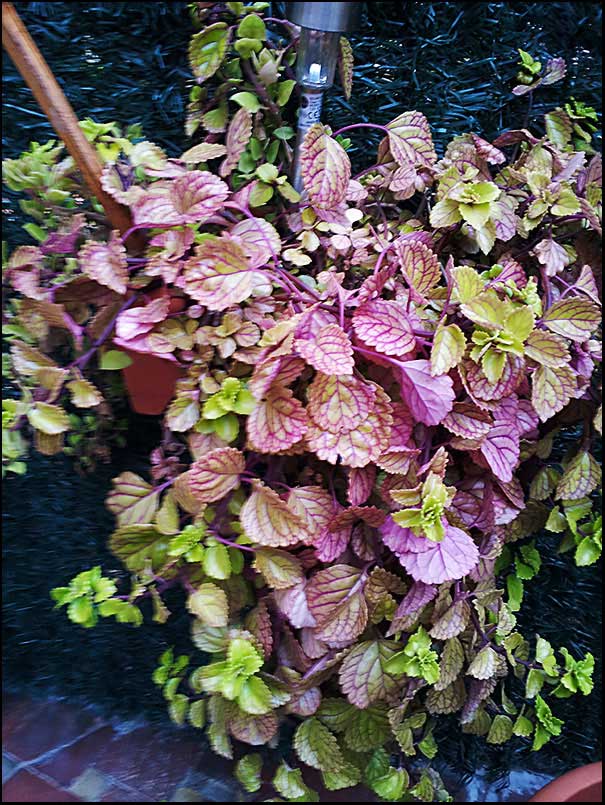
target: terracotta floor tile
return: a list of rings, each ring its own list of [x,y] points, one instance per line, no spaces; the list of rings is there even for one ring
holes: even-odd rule
[[[97,725],[101,727],[102,721],[90,711],[78,706],[55,701],[49,701],[42,704],[33,702],[30,712],[20,723],[12,724],[9,733],[3,737],[3,749],[22,760],[31,760],[52,749],[59,747],[76,739]]]
[[[117,735],[110,726],[104,726],[53,755],[44,761],[35,765],[39,770],[62,786],[68,787],[88,768],[95,765],[96,760],[108,744]]]
[[[4,694],[2,698],[2,736],[3,746],[10,737],[28,721],[42,715],[45,706],[44,702],[37,702],[27,698]]]
[[[204,749],[199,745],[180,738],[172,732],[154,730],[149,727],[143,727],[116,738],[104,746],[95,763],[95,767],[136,791],[140,791],[153,797],[155,801],[167,799],[181,782],[190,768],[196,766]]]
[[[116,786],[106,791],[102,796],[99,801],[106,802],[151,802],[158,801],[144,794],[138,794]]]
[[[27,771],[22,770],[10,779],[2,788],[2,802],[76,802],[81,800],[64,791],[55,788]]]

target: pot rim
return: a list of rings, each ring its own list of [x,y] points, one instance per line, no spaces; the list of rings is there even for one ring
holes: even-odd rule
[[[602,763],[600,761],[571,770],[541,788],[528,802],[568,802],[570,796],[580,794],[585,790],[597,784],[602,784]]]

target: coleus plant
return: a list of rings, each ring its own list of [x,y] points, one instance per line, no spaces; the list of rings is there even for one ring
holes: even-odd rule
[[[164,437],[151,456],[149,480],[129,471],[116,477],[106,503],[118,522],[109,544],[126,571],[105,577],[99,565],[51,592],[74,623],[91,628],[101,616],[136,625],[144,620],[139,604],[150,598],[158,624],[171,617],[162,595],[171,588],[183,588],[196,651],[189,656],[165,652],[154,675],[176,723],[204,728],[215,752],[237,760],[237,777],[251,794],[267,780],[285,801],[317,801],[313,780],[331,790],[366,785],[382,800],[448,800],[440,776],[426,763],[439,751],[433,733],[440,715],[457,713],[462,730],[499,745],[515,736],[538,748],[562,730],[556,698],[591,692],[594,660],[521,635],[516,621],[525,583],[538,573],[542,560],[533,538],[540,530],[563,535],[559,550],[574,549],[578,565],[593,564],[601,553],[601,518],[593,509],[601,471],[590,447],[600,432],[600,293],[595,274],[601,225],[601,159],[577,148],[561,109],[546,117],[546,133],[507,130],[493,144],[472,133],[455,137],[440,158],[435,151],[428,122],[419,111],[404,111],[385,127],[376,160],[354,178],[341,134],[317,123],[302,146],[303,193],[299,195],[286,180],[292,156],[288,113],[297,30],[285,22],[262,19],[263,5],[197,3],[194,10],[203,27],[193,38],[189,56],[195,78],[187,128],[204,139],[174,160],[136,130],[85,122],[84,129],[104,160],[103,187],[132,211],[134,226],[148,237],[144,252],[130,255],[59,144],[34,145],[19,159],[4,162],[5,182],[26,194],[37,245],[19,247],[6,262],[5,336],[11,346],[5,374],[15,393],[3,403],[3,470],[23,472],[28,440],[48,455],[83,444],[120,395],[119,371],[142,354],[173,362],[182,373],[163,418]],[[274,746],[285,721],[295,725],[292,749],[279,763],[268,753],[242,754],[242,746]],[[555,437],[576,427],[573,448],[560,457]],[[342,42],[342,80],[350,92],[350,47]],[[540,83],[565,73],[560,59]]]

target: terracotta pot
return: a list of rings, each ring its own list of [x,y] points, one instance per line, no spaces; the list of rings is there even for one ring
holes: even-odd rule
[[[544,787],[533,797],[528,801],[535,802],[602,802],[602,762],[597,762],[571,771],[556,779]]]
[[[136,413],[150,415],[160,415],[174,395],[176,383],[185,374],[182,368],[175,362],[152,355],[125,350],[133,361],[131,365],[122,370],[131,406]]]
[[[122,371],[131,406],[136,413],[148,415],[160,415],[174,395],[176,381],[186,374],[174,361],[152,355],[125,350],[133,362]],[[186,299],[163,286],[146,294],[150,300],[165,296],[170,297],[169,313],[179,313],[186,307]]]

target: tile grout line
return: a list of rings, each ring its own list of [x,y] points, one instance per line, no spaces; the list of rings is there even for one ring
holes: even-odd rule
[[[108,725],[102,724],[89,729],[73,739],[61,745],[48,750],[40,755],[28,760],[23,760],[9,750],[3,747],[3,754],[7,755],[12,760],[17,762],[16,770],[20,770],[32,765],[42,763],[53,758],[54,755],[66,749],[69,749],[80,741],[88,737]]]

